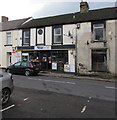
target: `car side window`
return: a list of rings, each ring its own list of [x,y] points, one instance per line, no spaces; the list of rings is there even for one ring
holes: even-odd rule
[[[27,67],[25,66],[27,66],[27,62],[22,62],[21,66]]]
[[[27,63],[27,67],[30,67],[30,63],[28,61]]]
[[[14,64],[14,66],[20,66],[20,62],[16,62],[18,63]]]

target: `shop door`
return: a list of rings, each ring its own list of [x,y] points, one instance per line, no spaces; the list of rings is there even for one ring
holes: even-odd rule
[[[44,70],[51,70],[51,60],[50,51],[46,51],[48,52],[40,52],[40,57],[41,55],[40,59],[41,57],[40,63],[41,61],[41,69]]]

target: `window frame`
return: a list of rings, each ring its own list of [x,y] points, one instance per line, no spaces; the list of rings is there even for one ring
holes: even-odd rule
[[[104,21],[95,21],[97,22],[92,22],[91,26],[92,32],[92,42],[105,42],[106,40],[106,22]],[[95,30],[97,29],[101,29],[102,27],[103,32],[103,36],[102,34],[103,38],[101,39],[96,39]],[[94,25],[103,25],[101,26],[97,26],[97,27]]]
[[[11,32],[6,32],[6,45],[12,45],[12,37]],[[8,37],[10,37],[10,43],[8,38]]]
[[[108,63],[107,58],[108,60],[107,55],[107,49],[93,49],[92,48],[91,53],[92,59],[91,57],[92,61],[92,71],[97,72],[108,72]],[[97,62],[99,67],[98,67],[96,66]],[[100,67],[103,67],[103,69],[101,68]],[[97,56],[98,59],[96,59]]]
[[[52,45],[56,44],[61,45],[63,44],[63,26],[61,25],[57,26],[53,26],[52,29]],[[60,36],[61,41],[60,42],[56,42],[55,39],[55,37],[59,36]],[[55,29],[60,29],[60,34],[55,34]]]
[[[30,46],[30,29],[24,29],[22,32],[22,46]],[[25,32],[29,32],[29,36],[26,38],[25,36]],[[29,38],[27,39],[29,39],[29,43],[27,43],[23,40],[25,39]]]

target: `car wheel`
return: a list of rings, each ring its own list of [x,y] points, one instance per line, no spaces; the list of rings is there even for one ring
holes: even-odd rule
[[[25,72],[25,76],[30,76],[30,71],[26,70]]]
[[[10,96],[10,90],[6,88],[2,90],[2,101],[1,99],[2,103],[2,104],[6,104],[9,100]]]

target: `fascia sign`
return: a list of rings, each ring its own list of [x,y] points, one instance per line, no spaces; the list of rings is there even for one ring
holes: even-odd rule
[[[44,50],[42,49],[49,49],[50,51],[51,47],[52,46],[36,46],[33,48],[37,50],[38,48],[38,50],[40,49]]]

